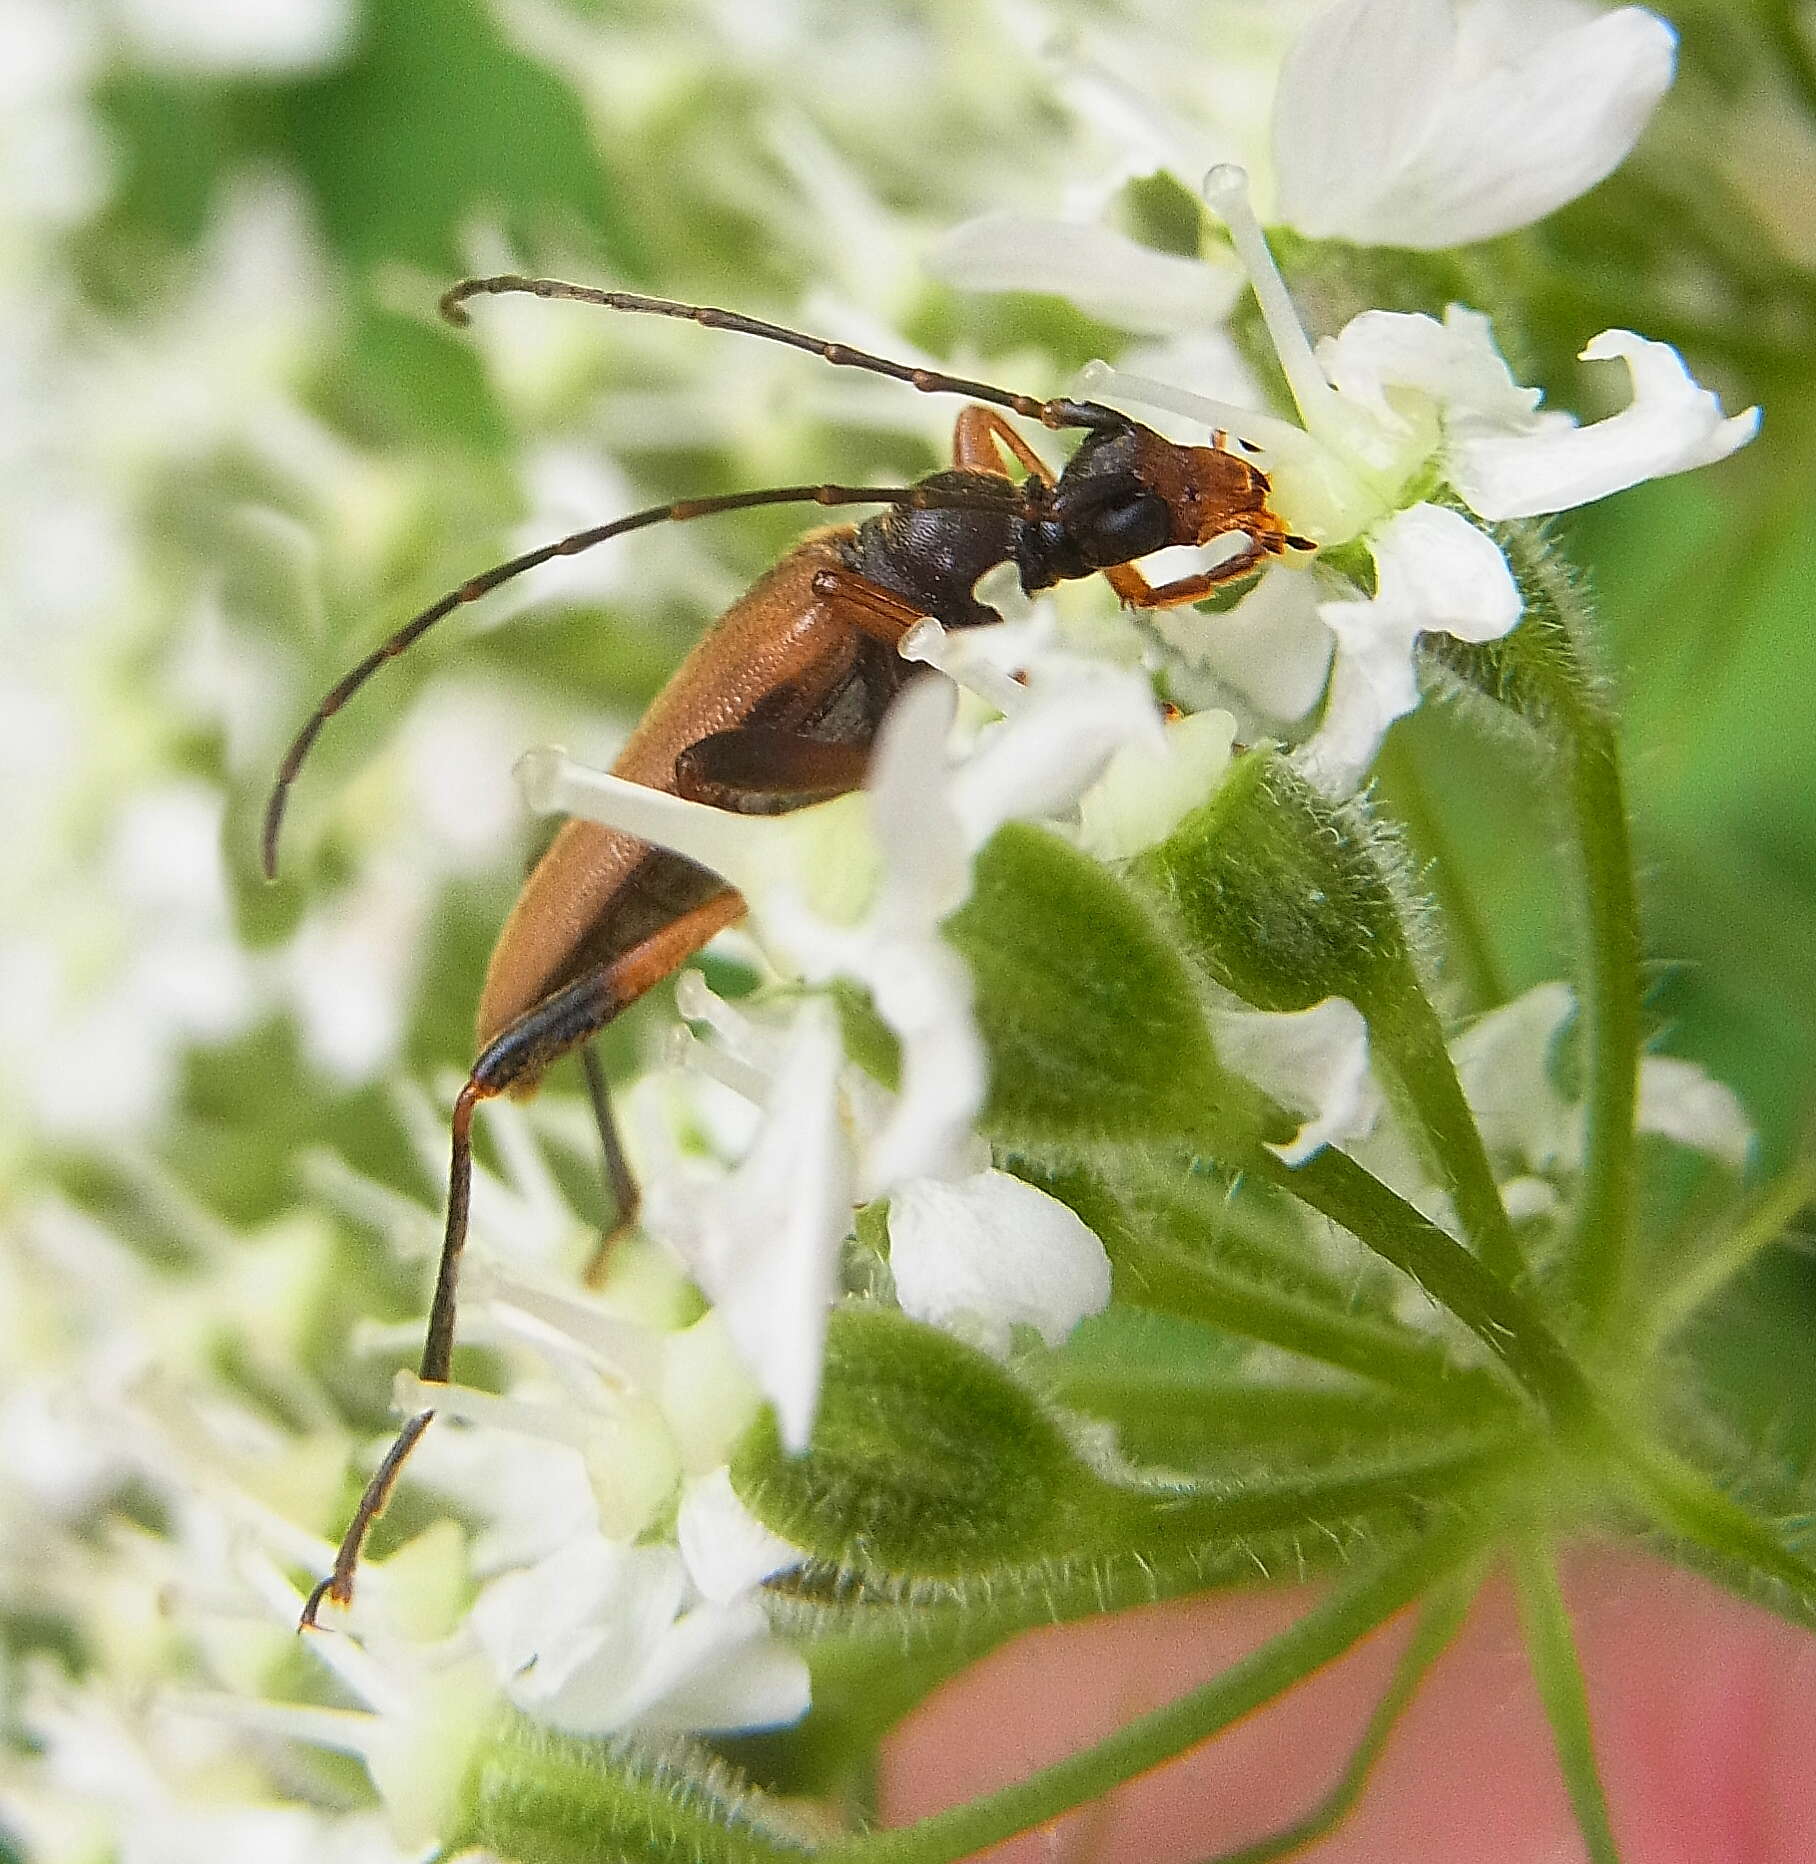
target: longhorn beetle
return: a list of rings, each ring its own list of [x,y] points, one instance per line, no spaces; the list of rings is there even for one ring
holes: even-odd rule
[[[669,502],[570,535],[485,570],[417,614],[339,679],[305,722],[284,756],[264,813],[261,861],[273,879],[288,793],[324,725],[385,662],[400,655],[447,615],[540,564],[654,525],[772,504],[883,505],[876,517],[811,532],[718,619],[655,700],[612,767],[620,777],[738,812],[777,813],[858,788],[880,720],[912,671],[896,650],[910,627],[927,616],[954,630],[1001,620],[973,591],[980,575],[1011,562],[1028,593],[1102,572],[1125,604],[1142,609],[1190,604],[1290,549],[1311,549],[1268,508],[1269,479],[1216,434],[1210,447],[1179,446],[1104,404],[1033,397],[882,358],[736,313],[542,278],[505,275],[462,280],[439,304],[449,322],[465,326],[471,297],[517,293],[686,320],[792,346],[834,365],[879,373],[925,392],[968,398],[956,421],[953,467],[901,488],[798,484]],[[586,820],[565,823],[531,873],[493,951],[477,1011],[477,1059],[454,1105],[446,1227],[420,1368],[422,1381],[444,1384],[450,1375],[459,1264],[467,1227],[472,1112],[487,1097],[532,1092],[553,1061],[580,1048],[621,1230],[634,1219],[639,1195],[622,1157],[591,1038],[745,911],[740,895],[699,864]],[[366,1487],[328,1577],[311,1593],[302,1620],[312,1625],[323,1596],[347,1604],[365,1538],[434,1412],[408,1420]],[[1198,545],[1236,534],[1239,551],[1210,570],[1152,587],[1133,562],[1170,544]],[[1085,437],[1057,478],[998,409]],[[1005,468],[1004,453],[1028,474],[1018,485]]]

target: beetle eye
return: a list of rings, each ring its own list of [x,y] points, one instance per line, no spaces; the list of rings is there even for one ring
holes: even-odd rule
[[[1145,492],[1126,502],[1109,506],[1094,516],[1091,527],[1093,550],[1100,563],[1110,565],[1128,562],[1163,548],[1171,541],[1171,516],[1165,501],[1155,494]]]

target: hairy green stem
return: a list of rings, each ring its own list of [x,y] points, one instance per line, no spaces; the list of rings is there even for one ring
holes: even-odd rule
[[[1330,1148],[1294,1168],[1263,1149],[1249,1161],[1250,1167],[1343,1227],[1374,1252],[1406,1274],[1482,1341],[1554,1423],[1572,1429],[1590,1424],[1598,1413],[1593,1394],[1581,1371],[1536,1310],[1523,1296],[1498,1279],[1469,1251],[1342,1152]]]
[[[1132,1547],[1153,1561],[1178,1546],[1212,1546],[1280,1529],[1323,1528],[1363,1515],[1422,1508],[1509,1470],[1520,1457],[1519,1439],[1504,1433],[1465,1435],[1462,1440],[1332,1473],[1253,1482],[1238,1486],[1136,1493],[1107,1488],[1106,1526],[1113,1534],[1103,1552]]]
[[[1640,1507],[1670,1533],[1707,1550],[1721,1560],[1784,1586],[1806,1607],[1816,1606],[1816,1568],[1789,1550],[1767,1524],[1715,1487],[1703,1474],[1664,1447],[1650,1442],[1609,1440],[1609,1459]]]
[[[1587,940],[1583,1001],[1586,1022],[1588,1083],[1582,1197],[1570,1289],[1592,1331],[1622,1311],[1631,1256],[1636,1172],[1635,1123],[1641,1038],[1641,942],[1630,836],[1614,726],[1599,707],[1577,707],[1570,776],[1573,815],[1584,876]]]
[[[1474,1522],[1454,1522],[1359,1573],[1288,1629],[1212,1681],[1157,1710],[1139,1717],[1108,1738],[1007,1788],[904,1828],[837,1843],[818,1854],[825,1864],[949,1864],[1090,1802],[1212,1737],[1338,1657],[1460,1566],[1476,1549],[1481,1528]]]
[[[1800,1210],[1816,1196],[1816,1158],[1800,1162],[1767,1189],[1750,1214],[1722,1239],[1719,1245],[1698,1258],[1667,1287],[1648,1318],[1648,1333],[1654,1345],[1662,1345],[1707,1302],[1783,1234]]]
[[[1454,1639],[1478,1591],[1479,1577],[1465,1572],[1436,1589],[1423,1608],[1417,1626],[1341,1775],[1317,1805],[1301,1819],[1262,1839],[1216,1855],[1203,1864],[1264,1864],[1297,1853],[1336,1830],[1356,1807],[1399,1720],[1416,1695],[1433,1664]]]
[[[1493,945],[1473,894],[1460,873],[1451,840],[1413,753],[1401,735],[1390,733],[1377,760],[1377,771],[1384,784],[1390,808],[1406,822],[1414,849],[1423,855],[1441,913],[1446,943],[1458,962],[1468,999],[1484,1009],[1505,1002],[1508,992]]]
[[[1440,1344],[1367,1316],[1341,1314],[1312,1299],[1193,1262],[1176,1252],[1130,1242],[1121,1244],[1116,1254],[1117,1296],[1135,1304],[1205,1322],[1445,1406],[1451,1412],[1462,1399],[1480,1403],[1493,1397],[1481,1373],[1456,1365]]]
[[[1484,1264],[1503,1281],[1517,1284],[1524,1277],[1525,1263],[1473,1113],[1466,1101],[1438,1014],[1416,978],[1410,977],[1400,999],[1379,1013],[1370,1031],[1401,1083],[1429,1139],[1432,1153],[1450,1187],[1464,1231],[1474,1242]]]
[[[1535,1533],[1515,1536],[1511,1551],[1519,1605],[1532,1671],[1551,1730],[1574,1816],[1593,1864],[1618,1864],[1619,1856],[1595,1753],[1585,1681],[1551,1548]]]

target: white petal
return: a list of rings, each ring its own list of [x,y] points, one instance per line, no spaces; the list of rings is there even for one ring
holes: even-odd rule
[[[554,1698],[583,1669],[592,1669],[590,1685],[596,1699],[609,1687],[625,1688],[673,1621],[685,1595],[685,1575],[680,1560],[669,1550],[624,1547],[591,1534],[578,1538],[534,1566],[493,1581],[482,1592],[469,1614],[469,1624],[515,1702],[534,1710]]]
[[[1015,1325],[1033,1326],[1050,1345],[1059,1346],[1081,1319],[1104,1308],[1111,1294],[1110,1265],[1101,1241],[1066,1205],[1009,1174],[990,1169],[954,1185],[924,1178],[898,1185],[891,1195],[888,1220],[891,1265],[900,1307],[911,1316],[948,1329],[996,1353],[1007,1353]]]
[[[1657,1134],[1722,1161],[1737,1172],[1745,1168],[1754,1143],[1754,1131],[1736,1094],[1728,1086],[1714,1080],[1696,1063],[1666,1056],[1645,1056],[1640,1063],[1636,1123],[1640,1132]]]
[[[934,930],[922,939],[880,943],[864,973],[877,1009],[902,1044],[900,1078],[894,1106],[866,1153],[860,1177],[865,1198],[883,1196],[900,1178],[949,1172],[967,1154],[987,1086],[987,1059],[972,1016],[972,984],[968,967]]]
[[[1318,358],[1336,390],[1370,409],[1382,421],[1405,421],[1405,404],[1389,404],[1387,389],[1416,389],[1447,416],[1469,414],[1499,430],[1523,431],[1531,426],[1542,392],[1517,384],[1494,342],[1490,319],[1461,305],[1451,305],[1442,323],[1426,314],[1371,310],[1357,314],[1337,335],[1318,344]]]
[[[638,1726],[655,1731],[689,1732],[731,1731],[782,1726],[798,1720],[811,1705],[810,1677],[804,1658],[773,1634],[758,1601],[748,1598],[729,1605],[704,1604],[678,1620],[660,1646],[643,1677],[633,1717]]]
[[[1576,1009],[1574,993],[1567,984],[1547,981],[1477,1020],[1451,1044],[1461,1086],[1491,1154],[1519,1159],[1530,1170],[1543,1172],[1558,1162],[1571,1147],[1572,1110],[1555,1083],[1552,1063],[1559,1038]]]
[[[1352,1002],[1334,996],[1299,1012],[1216,1011],[1211,1018],[1219,1059],[1259,1087],[1284,1110],[1308,1116],[1294,1140],[1271,1148],[1289,1165],[1299,1165],[1326,1146],[1364,1138],[1379,1118],[1380,1101],[1369,1074],[1368,1034],[1365,1020]]]
[[[1138,333],[1161,335],[1221,322],[1233,303],[1242,279],[1235,268],[1156,251],[1100,224],[1037,219],[1004,213],[989,215],[962,224],[937,241],[926,257],[926,270],[946,283],[968,291],[1041,293],[1061,296],[1107,324]]]
[[[1151,624],[1189,665],[1203,669],[1276,726],[1300,719],[1316,704],[1328,681],[1333,650],[1331,632],[1319,618],[1319,577],[1311,567],[1277,564],[1269,567],[1231,609],[1211,616],[1191,607],[1155,613]]]
[[[137,52],[151,66],[210,75],[225,73],[287,74],[320,69],[344,57],[355,35],[356,10],[349,0],[247,0],[225,8],[208,0],[120,0],[119,24]]]
[[[947,740],[956,714],[957,695],[949,681],[924,675],[914,681],[889,710],[879,730],[866,784],[870,816],[884,863],[878,910],[893,926],[925,930],[958,908],[970,893],[970,850],[961,820],[948,796]]]
[[[1377,570],[1377,593],[1371,601],[1330,601],[1319,604],[1319,616],[1337,638],[1329,695],[1317,733],[1299,749],[1298,760],[1309,780],[1334,793],[1346,793],[1362,779],[1389,725],[1419,703],[1413,648],[1420,633],[1435,630],[1469,642],[1498,638],[1517,624],[1522,604],[1511,573],[1495,541],[1458,513],[1427,503],[1397,513],[1368,540]]]
[[[1583,428],[1552,425],[1532,434],[1460,438],[1453,447],[1449,477],[1471,508],[1490,520],[1532,516],[1574,508],[1646,480],[1714,463],[1746,444],[1759,429],[1758,407],[1724,419],[1718,397],[1693,381],[1676,349],[1621,329],[1602,332],[1581,353],[1585,360],[1621,359],[1627,363],[1634,397],[1626,410]]]
[[[1158,754],[1146,742],[1128,745],[1116,753],[1101,777],[1080,800],[1079,844],[1101,860],[1125,860],[1165,839],[1183,819],[1213,795],[1230,764],[1237,723],[1229,712],[1210,710],[1182,717],[1166,726],[1164,750]]]
[[[1676,35],[1662,19],[1631,6],[1556,33],[1535,30],[1521,55],[1472,74],[1459,67],[1442,90],[1422,142],[1396,172],[1382,172],[1369,202],[1336,231],[1357,241],[1430,250],[1491,238],[1538,220],[1596,185],[1626,158],[1672,79]]]
[[[797,1718],[809,1704],[805,1662],[775,1639],[757,1602],[702,1606],[677,1617],[687,1586],[681,1558],[671,1547],[621,1547],[593,1537],[487,1588],[470,1614],[477,1638],[499,1668],[512,1701],[540,1722],[575,1733],[608,1734],[635,1725],[669,1732],[775,1725]]]
[[[952,802],[972,850],[981,847],[1001,824],[1012,819],[1056,815],[1071,807],[1124,745],[1143,743],[1164,750],[1161,716],[1144,675],[1094,664],[1032,671],[1027,705],[990,731],[951,782]]]
[[[725,1604],[766,1579],[797,1566],[807,1558],[805,1552],[767,1529],[745,1506],[733,1488],[728,1466],[722,1466],[685,1484],[677,1521],[677,1539],[691,1579],[706,1600]]]
[[[1311,20],[1283,64],[1275,101],[1274,148],[1279,219],[1314,237],[1372,238],[1355,230],[1368,224],[1382,180],[1409,159],[1425,135],[1451,74],[1455,36],[1450,0],[1343,0]]]
[[[651,1185],[645,1208],[646,1227],[672,1247],[719,1311],[731,1338],[757,1384],[775,1406],[782,1439],[792,1452],[806,1448],[818,1395],[827,1312],[836,1291],[837,1255],[851,1219],[851,1168],[837,1105],[837,1076],[843,1055],[830,1004],[815,998],[802,1006],[757,1137],[744,1161],[721,1183],[670,1173]]]

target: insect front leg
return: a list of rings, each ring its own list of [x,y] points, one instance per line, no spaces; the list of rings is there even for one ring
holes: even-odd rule
[[[1153,586],[1133,563],[1106,568],[1103,573],[1125,606],[1143,610],[1174,608],[1202,600],[1217,590],[1256,573],[1285,547],[1284,540],[1270,533],[1244,533],[1244,546],[1233,555],[1209,570]]]
[[[509,1024],[483,1051],[456,1099],[451,1122],[451,1158],[446,1226],[419,1373],[425,1384],[448,1382],[455,1338],[459,1269],[467,1234],[471,1186],[471,1122],[479,1102],[534,1085],[557,1059],[593,1037],[627,1007],[745,912],[743,898],[729,887],[675,918],[625,953],[556,989]],[[301,1619],[311,1627],[324,1597],[346,1606],[368,1534],[387,1504],[402,1467],[436,1414],[431,1407],[410,1417],[365,1488],[338,1550],[331,1572],[309,1595]]]

